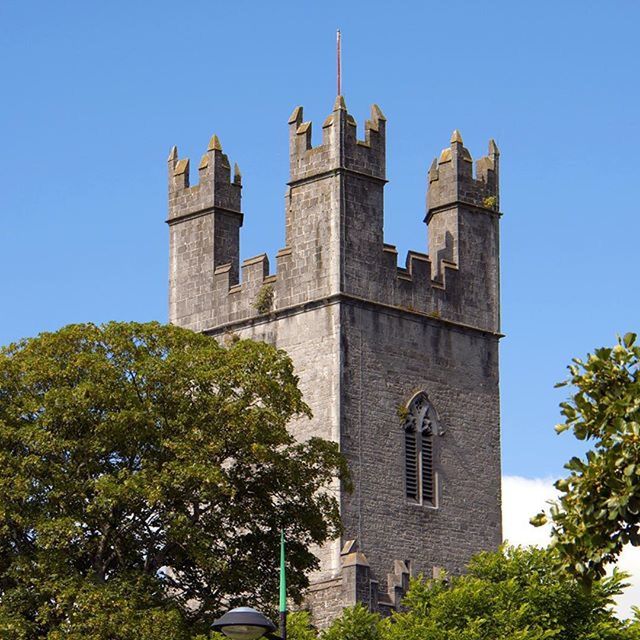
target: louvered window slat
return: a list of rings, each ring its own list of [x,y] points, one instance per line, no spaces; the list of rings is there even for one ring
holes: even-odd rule
[[[430,433],[424,432],[421,435],[421,458],[422,494],[423,502],[434,503],[434,481],[433,446],[433,438]]]
[[[436,449],[435,436],[442,434],[438,416],[425,393],[418,393],[409,404],[404,426],[405,488],[405,497],[418,503],[435,507],[438,500],[437,496]]]
[[[408,499],[418,500],[418,455],[415,431],[409,430],[405,430],[405,441],[406,495]]]

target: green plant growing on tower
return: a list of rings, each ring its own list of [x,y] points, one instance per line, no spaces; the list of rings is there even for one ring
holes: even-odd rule
[[[496,196],[489,196],[484,198],[483,203],[484,207],[495,210],[497,207],[497,200]]]
[[[406,405],[402,404],[399,404],[396,410],[396,413],[401,422],[404,422],[407,418],[409,414],[409,410]]]
[[[272,284],[263,285],[256,296],[253,306],[257,310],[259,314],[265,314],[269,312],[273,306],[274,294],[274,290]]]

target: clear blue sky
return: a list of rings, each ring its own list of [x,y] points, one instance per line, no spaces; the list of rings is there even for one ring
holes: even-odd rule
[[[336,26],[344,33],[344,91],[348,107],[361,125],[372,102],[380,104],[388,119],[388,184],[386,192],[386,241],[397,244],[402,256],[407,249],[425,250],[424,202],[426,169],[457,127],[475,158],[486,152],[487,139],[494,136],[502,151],[502,286],[504,338],[501,353],[504,472],[529,476],[557,476],[576,446],[569,435],[558,437],[552,431],[565,390],[553,390],[571,357],[613,341],[616,334],[639,328],[638,270],[640,141],[637,32],[640,10],[638,2],[377,2],[115,1],[105,2],[4,0],[0,5],[2,82],[0,178],[1,250],[0,345],[72,322],[167,319],[166,156],[174,143],[196,163],[213,132],[220,136],[225,151],[243,170],[245,222],[241,247],[243,259],[267,250],[272,259],[284,239],[283,197],[287,175],[287,117],[298,103],[318,126],[330,111],[335,94],[334,42]]]

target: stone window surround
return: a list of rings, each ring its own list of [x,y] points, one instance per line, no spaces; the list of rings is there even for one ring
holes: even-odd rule
[[[438,457],[438,436],[444,435],[444,430],[437,412],[430,400],[426,391],[422,390],[414,394],[406,406],[406,412],[402,427],[405,436],[404,463],[404,493],[406,502],[411,505],[434,509],[438,509],[440,494],[439,490]],[[422,444],[422,439],[425,435],[430,438],[431,449],[429,457],[431,493],[430,497],[425,498],[425,474],[423,468],[423,457],[425,450]],[[409,495],[409,471],[408,448],[409,444],[413,444],[413,459],[412,463],[415,488],[414,495]],[[414,434],[412,441],[408,439],[409,434]]]

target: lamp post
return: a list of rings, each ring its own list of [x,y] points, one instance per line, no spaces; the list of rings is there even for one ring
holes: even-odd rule
[[[231,610],[226,613],[212,624],[212,629],[220,632],[232,640],[257,640],[264,636],[271,639],[278,638],[273,632],[276,630],[276,626],[261,613],[250,607],[239,607]]]

